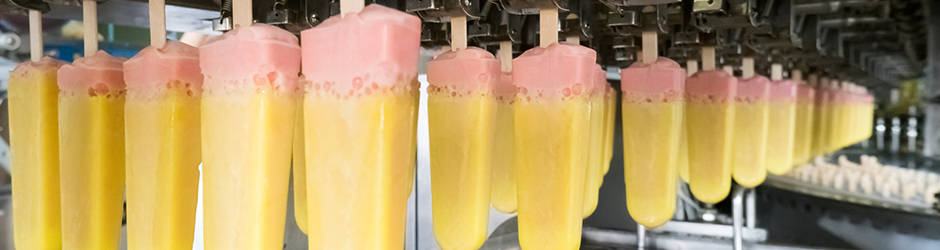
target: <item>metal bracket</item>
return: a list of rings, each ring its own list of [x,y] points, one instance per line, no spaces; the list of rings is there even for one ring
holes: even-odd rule
[[[521,15],[537,15],[540,9],[547,8],[557,8],[560,13],[569,11],[569,0],[501,0],[502,6],[512,14]]]
[[[661,34],[668,34],[668,28],[667,23],[668,15],[668,10],[666,5],[657,5],[654,12],[646,13],[642,12],[643,7],[637,6],[622,6],[614,9],[608,13],[608,26],[612,28],[617,34],[624,35],[632,35],[639,36],[643,30],[654,30]]]
[[[406,11],[415,13],[424,20],[428,22],[449,22],[451,16],[457,16],[462,15],[466,16],[471,20],[479,19],[481,14],[481,7],[487,0],[406,0]]]
[[[6,0],[11,3],[15,6],[26,9],[39,11],[42,13],[48,13],[51,9],[49,4],[43,1],[39,0]]]

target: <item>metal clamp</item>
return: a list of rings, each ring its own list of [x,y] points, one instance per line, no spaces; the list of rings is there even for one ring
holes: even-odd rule
[[[481,7],[487,0],[406,0],[406,11],[415,13],[424,20],[428,22],[449,22],[451,16],[467,16],[469,20],[479,19],[481,14]]]
[[[561,12],[565,12],[569,11],[569,0],[500,0],[504,8],[512,14],[523,15],[537,15],[540,9],[553,8],[557,8]]]

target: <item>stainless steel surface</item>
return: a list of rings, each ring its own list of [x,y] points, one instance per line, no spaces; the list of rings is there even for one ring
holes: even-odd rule
[[[732,218],[733,222],[732,226],[733,230],[733,246],[735,250],[743,250],[743,232],[744,228],[743,223],[744,218],[743,213],[744,211],[743,200],[747,189],[740,186],[736,186],[732,192]]]

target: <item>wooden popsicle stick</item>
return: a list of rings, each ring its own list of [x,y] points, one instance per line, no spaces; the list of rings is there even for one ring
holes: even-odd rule
[[[810,74],[808,77],[808,83],[811,87],[815,87],[817,86],[819,82],[818,81],[818,75],[816,74]]]
[[[791,79],[798,84],[805,84],[805,82],[803,80],[803,78],[802,71],[798,69],[794,69],[791,73],[792,76]]]
[[[656,62],[658,56],[658,52],[657,31],[648,31],[644,30],[642,33],[642,55],[641,60],[643,63],[648,65]]]
[[[150,34],[151,46],[157,49],[161,49],[165,45],[167,36],[166,31],[166,21],[165,0],[149,0],[150,28]]]
[[[687,60],[686,63],[687,77],[692,75],[698,72],[698,61],[694,60]]]
[[[36,10],[29,10],[29,21],[30,43],[30,50],[31,60],[34,62],[38,62],[41,58],[43,54],[42,28],[42,24],[41,13]]]
[[[754,58],[752,57],[743,57],[742,60],[742,78],[747,79],[753,77],[755,73],[754,64]]]
[[[546,48],[550,45],[558,42],[558,8],[546,8],[544,9],[540,9],[539,13],[540,21],[539,25],[540,29],[539,31],[540,33],[540,47]]]
[[[97,3],[93,0],[83,0],[83,25],[84,47],[85,57],[94,56],[98,50],[98,42],[97,19]]]
[[[501,63],[501,72],[512,72],[512,45],[510,41],[501,41],[499,45],[498,57]]]
[[[715,47],[713,46],[704,46],[701,48],[702,60],[702,71],[708,71],[713,70],[716,68],[715,59]]]
[[[771,80],[774,81],[778,81],[782,80],[782,76],[783,70],[782,65],[779,63],[773,63],[771,66]]]
[[[566,44],[573,45],[580,45],[580,37],[578,36],[567,36],[566,39]]]
[[[467,17],[463,15],[459,16],[452,16],[450,24],[451,24],[451,36],[452,42],[451,51],[455,51],[467,48]]]
[[[233,27],[237,29],[237,28],[242,27],[247,27],[253,24],[252,5],[252,0],[233,0],[232,10],[233,12]]]
[[[730,65],[724,65],[722,69],[727,73],[731,75],[734,75],[734,70],[732,66]]]
[[[362,10],[363,9],[365,4],[363,0],[341,0],[340,5],[341,17],[345,17],[346,14],[351,13],[356,13]]]

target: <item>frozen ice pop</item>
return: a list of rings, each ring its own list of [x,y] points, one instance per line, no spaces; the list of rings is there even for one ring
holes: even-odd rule
[[[494,140],[493,165],[492,171],[493,173],[491,202],[493,207],[498,211],[504,213],[512,213],[516,212],[517,206],[516,178],[514,160],[515,151],[514,142],[514,131],[513,104],[516,93],[516,88],[512,83],[512,73],[502,72],[495,89],[495,96],[497,100],[496,123]]]
[[[124,79],[127,84],[127,92],[125,104],[125,115],[128,247],[132,249],[176,249],[191,248],[193,243],[199,175],[198,165],[201,161],[200,148],[200,100],[203,78],[199,66],[198,48],[172,41],[161,48],[148,47],[124,63]]]
[[[604,122],[605,116],[607,116],[605,108],[607,102],[605,98],[606,90],[606,72],[598,68],[595,70],[593,91],[586,94],[590,107],[590,115],[588,155],[588,160],[585,173],[584,204],[582,212],[584,219],[592,214],[597,206],[600,186],[602,185],[604,173],[604,156],[606,155],[604,145],[605,139]]]
[[[283,245],[283,236],[290,171],[292,139],[298,92],[298,75],[300,64],[300,48],[296,37],[289,32],[270,25],[256,24],[240,27],[199,48],[200,66],[205,77],[201,105],[202,149],[204,184],[205,249],[280,249]]]
[[[532,48],[513,60],[513,82],[519,89],[514,105],[516,159],[517,173],[519,239],[522,249],[576,249],[580,246],[585,174],[585,167],[588,157],[586,149],[589,142],[590,119],[588,93],[593,92],[596,52],[583,46],[552,44],[545,47]]]
[[[798,83],[797,103],[794,138],[794,164],[797,165],[805,163],[809,161],[811,157],[811,151],[813,135],[814,111],[815,90],[804,82]],[[810,81],[815,83],[816,79],[815,75],[810,75]]]
[[[59,91],[57,84],[57,72],[64,62],[47,57],[40,60],[21,63],[12,71],[8,82],[10,137],[12,156],[12,198],[14,246],[18,249],[62,249],[59,174],[58,108],[57,104]]]
[[[113,57],[102,50],[93,55],[75,60],[72,64],[64,65],[59,69],[57,80],[59,88],[59,150],[61,199],[62,213],[62,229],[63,249],[117,249],[120,239],[125,189],[125,143],[124,139],[125,85],[123,74],[123,58]]]
[[[684,111],[682,116],[679,147],[679,152],[677,158],[677,167],[680,177],[685,183],[689,183],[689,169],[688,146],[688,140],[687,117],[688,113]],[[694,60],[686,60],[686,76],[690,77],[698,72],[698,61]]]
[[[736,182],[745,187],[755,187],[761,184],[765,179],[767,170],[766,165],[768,135],[769,111],[770,80],[764,76],[754,75],[749,78],[739,80],[734,106],[734,128],[732,162],[733,162],[732,173],[733,178]]]
[[[404,245],[407,200],[414,182],[417,108],[419,93],[417,71],[420,42],[420,21],[417,17],[373,3],[358,12],[332,17],[316,27],[302,32],[303,72],[308,81],[304,102],[304,115],[307,182],[308,220],[318,223],[308,223],[309,248],[314,249],[401,249]]]
[[[433,226],[435,239],[442,249],[477,249],[482,245],[487,235],[492,177],[493,150],[497,105],[494,91],[500,77],[500,64],[491,53],[479,48],[469,48],[443,53],[428,64],[428,118],[429,122]]]
[[[796,98],[796,86],[792,81],[786,80],[781,81],[775,81],[771,83],[770,98],[770,112],[767,147],[767,170],[771,173],[777,175],[785,174],[793,165],[793,155],[794,129],[796,108],[795,104]]]
[[[811,153],[811,157],[824,155],[828,150],[829,127],[830,119],[829,115],[831,110],[831,94],[828,88],[828,77],[822,77],[815,88],[816,92],[814,116],[813,141]]]
[[[688,151],[690,188],[693,194],[698,200],[708,203],[717,203],[724,199],[730,191],[732,174],[732,144],[735,109],[733,105],[738,83],[737,79],[731,75],[721,70],[710,70],[697,73],[686,80],[686,120],[688,136]]]
[[[622,110],[623,124],[624,166],[624,179],[626,191],[626,203],[630,216],[638,223],[647,227],[656,227],[670,220],[675,209],[677,180],[677,159],[684,105],[683,96],[686,73],[676,62],[660,56],[654,63],[648,64],[637,62],[628,68],[621,70]]]
[[[306,185],[307,179],[305,165],[305,149],[303,120],[304,116],[302,103],[299,101],[296,106],[296,110],[294,118],[295,120],[293,131],[292,156],[292,167],[294,215],[298,227],[302,232],[307,233],[308,215],[307,206],[307,190]],[[305,83],[306,79],[300,79],[298,83]]]
[[[605,111],[606,112],[605,119],[605,139],[604,143],[605,149],[605,155],[603,163],[603,174],[606,175],[611,164],[614,149],[613,145],[616,119],[618,91],[612,87],[610,85],[607,81],[605,72],[605,76],[603,85],[606,90],[605,99],[606,104]]]

